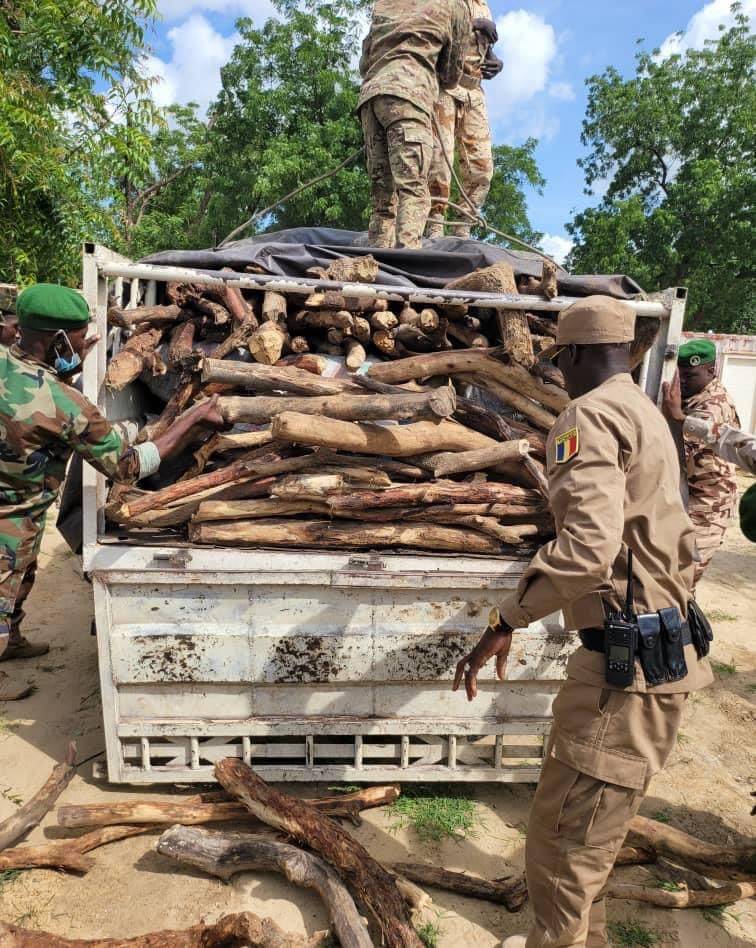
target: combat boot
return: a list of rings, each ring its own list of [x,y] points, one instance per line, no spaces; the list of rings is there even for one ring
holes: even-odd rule
[[[49,645],[45,643],[33,644],[19,633],[16,637],[12,635],[5,650],[0,656],[0,662],[5,662],[17,659],[25,659],[36,658],[49,653]]]
[[[21,700],[30,696],[34,690],[34,686],[30,685],[12,685],[9,681],[8,676],[0,672],[0,702],[7,702]]]

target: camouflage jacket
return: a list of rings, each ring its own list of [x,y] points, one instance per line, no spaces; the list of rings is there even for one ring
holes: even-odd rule
[[[359,101],[359,106],[379,95],[395,96],[410,101],[431,115],[441,89],[451,89],[458,85],[463,73],[464,60],[472,30],[470,12],[467,0],[376,0],[370,31],[364,42],[360,68],[363,83]]]
[[[699,441],[686,436],[685,442],[686,465],[689,488],[691,511],[705,511],[713,517],[729,520],[734,513],[737,501],[737,484],[734,466],[716,455],[714,450]],[[739,428],[740,424],[734,403],[726,390],[718,379],[714,379],[701,392],[683,402],[683,411],[687,415],[710,422],[716,427],[723,425]]]
[[[471,28],[467,38],[464,52],[462,84],[447,90],[449,95],[459,102],[468,102],[471,90],[480,88],[482,80],[481,68],[490,48],[490,44],[487,37],[483,36]],[[487,0],[469,0],[471,15],[474,20],[478,18],[494,20]]]
[[[709,447],[722,459],[735,465],[752,474],[756,474],[756,436],[724,424],[718,424],[688,415],[685,421],[683,431],[685,436],[692,442],[699,442]]]
[[[67,462],[74,451],[109,478],[128,481],[138,478],[140,465],[139,456],[110,425],[96,407],[75,389],[61,381],[45,364],[34,359],[14,346],[10,349],[0,348],[0,534],[5,520],[28,517],[39,519],[56,498],[65,475]]]

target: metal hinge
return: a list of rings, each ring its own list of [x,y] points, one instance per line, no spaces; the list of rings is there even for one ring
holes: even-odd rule
[[[357,555],[350,558],[347,565],[348,569],[360,571],[380,571],[386,568],[385,564],[376,553],[372,553],[366,556]]]
[[[164,568],[183,569],[187,567],[191,559],[190,551],[184,550],[180,550],[169,553],[155,553],[153,557],[153,564]]]

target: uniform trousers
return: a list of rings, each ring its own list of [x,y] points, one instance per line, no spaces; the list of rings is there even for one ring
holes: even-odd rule
[[[372,246],[388,248],[393,247],[420,248],[430,208],[428,178],[433,152],[433,135],[430,115],[408,100],[392,96],[380,95],[371,99],[362,106],[360,113],[366,147],[366,157],[372,195],[372,213],[369,228],[369,239]]]
[[[695,529],[696,544],[699,560],[695,563],[694,584],[695,589],[707,569],[713,557],[723,544],[731,516],[723,517],[721,513],[716,513],[707,507],[697,508],[691,505],[688,512]]]
[[[652,776],[663,768],[674,747],[686,695],[624,692],[604,689],[568,678],[554,704],[554,722],[544,765],[530,817],[526,849],[526,867],[528,887],[535,920],[526,942],[527,948],[604,948],[608,945],[604,891],[616,857],[645,794]]]
[[[448,162],[458,158],[459,176],[462,186],[477,209],[482,209],[488,196],[494,171],[491,134],[485,97],[481,88],[466,91],[466,99],[461,101],[446,93],[440,94],[435,111],[435,144],[429,180],[431,199],[431,209],[427,235],[432,238],[445,236],[443,221],[447,210],[445,202],[451,194],[452,173]],[[453,227],[452,232],[457,237],[470,237],[472,224],[460,224]],[[459,205],[468,207],[463,198]],[[459,213],[452,212],[452,216],[459,217]]]

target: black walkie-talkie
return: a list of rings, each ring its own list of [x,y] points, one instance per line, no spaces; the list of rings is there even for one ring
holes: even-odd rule
[[[628,570],[627,593],[624,614],[609,617],[605,622],[605,678],[608,684],[621,688],[625,688],[633,684],[635,676],[635,660],[638,642],[638,629],[634,613],[633,556],[632,550],[628,549]]]

